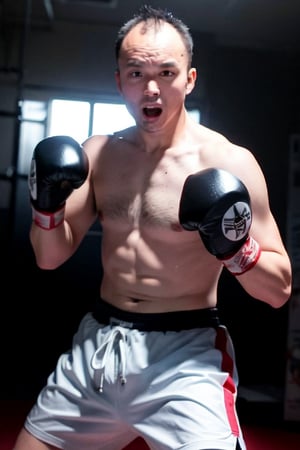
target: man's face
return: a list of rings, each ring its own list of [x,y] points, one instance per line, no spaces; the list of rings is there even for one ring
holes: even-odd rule
[[[146,28],[142,22],[132,29],[125,38],[122,44],[118,64],[119,70],[116,74],[117,84],[129,111],[140,127],[147,131],[157,131],[165,125],[176,119],[182,110],[186,95],[190,93],[194,86],[196,75],[195,69],[188,70],[188,57],[186,49],[180,35],[171,25],[164,23],[159,26],[152,24]]]

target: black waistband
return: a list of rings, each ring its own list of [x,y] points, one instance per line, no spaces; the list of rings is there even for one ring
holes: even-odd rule
[[[220,321],[217,308],[209,308],[193,310],[158,313],[133,313],[119,309],[102,300],[97,300],[93,316],[100,324],[116,326],[121,326],[142,331],[179,331],[196,328],[211,327],[216,327],[220,325]]]

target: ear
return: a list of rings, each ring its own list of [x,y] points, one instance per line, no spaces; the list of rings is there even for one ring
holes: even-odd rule
[[[194,88],[197,77],[197,72],[196,68],[190,68],[188,72],[188,75],[186,87],[186,93],[187,95],[191,93]]]
[[[122,93],[121,82],[120,78],[120,74],[119,69],[116,69],[115,72],[115,79],[117,88],[120,94]]]

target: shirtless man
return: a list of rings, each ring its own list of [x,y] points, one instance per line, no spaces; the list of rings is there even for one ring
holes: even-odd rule
[[[33,209],[33,222],[30,235],[38,266],[43,269],[55,269],[71,257],[98,216],[103,230],[102,243],[103,278],[95,311],[84,316],[74,337],[72,351],[61,356],[37,402],[28,416],[15,445],[14,450],[70,449],[75,450],[120,450],[138,436],[142,436],[151,449],[172,450],[182,448],[191,450],[208,449],[229,450],[246,449],[235,407],[238,380],[232,344],[227,330],[217,316],[217,287],[222,270],[229,270],[251,296],[278,309],[287,302],[291,291],[291,271],[290,262],[269,206],[267,189],[263,173],[251,152],[228,141],[225,137],[195,122],[186,111],[185,98],[195,87],[196,69],[192,67],[192,40],[186,26],[171,14],[144,6],[135,17],[121,28],[116,44],[117,69],[115,82],[137,125],[110,136],[92,136],[81,146],[68,137],[52,137],[44,140],[35,148],[30,179],[30,190]]]

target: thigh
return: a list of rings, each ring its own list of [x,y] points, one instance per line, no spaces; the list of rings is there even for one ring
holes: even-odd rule
[[[91,362],[94,354],[103,343],[111,331],[110,327],[101,328],[91,315],[87,314],[82,320],[78,330],[73,339],[72,349],[59,357],[55,369],[48,378],[47,383],[40,393],[36,403],[26,418],[25,429],[38,439],[55,447],[73,450],[112,450],[121,449],[138,436],[120,416],[116,410],[116,405],[118,398],[120,385],[115,380],[115,360],[113,350],[108,356],[105,368],[105,384],[103,393],[98,390],[98,373],[93,368]]]
[[[133,424],[149,445],[151,449],[168,450],[173,450],[181,448],[198,450],[203,449],[235,450],[238,436],[243,449],[244,445],[236,410],[237,376],[232,345],[228,332],[223,326],[217,329],[209,328],[185,331],[178,333],[161,333],[160,337],[150,333],[147,338],[148,356],[150,363],[143,373],[143,379],[148,381],[144,389],[136,398],[130,409],[131,418],[137,417],[138,421]],[[137,415],[141,410],[143,415]]]
[[[55,450],[60,447],[55,447],[39,440],[34,436],[28,432],[25,428],[22,428],[18,436],[14,446],[12,450]]]

